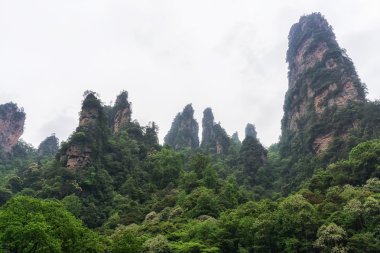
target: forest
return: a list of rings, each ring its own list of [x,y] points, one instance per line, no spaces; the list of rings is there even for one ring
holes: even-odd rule
[[[267,147],[260,143],[254,124],[247,124],[244,137],[241,142],[236,134],[230,136],[214,118],[211,107],[203,111],[202,140],[198,139],[199,128],[191,103],[175,116],[163,145],[159,143],[158,134],[159,128],[153,121],[144,127],[132,116],[132,110],[127,91],[122,91],[112,106],[104,104],[96,92],[85,91],[78,126],[67,140],[60,142],[55,135],[48,136],[37,149],[21,140],[8,152],[0,149],[0,252],[95,252],[202,253],[311,252],[380,252],[380,102],[365,99],[366,89],[358,77],[352,62],[339,47],[330,26],[320,13],[304,16],[290,29],[288,57],[290,87],[285,97],[282,133],[279,142]],[[26,116],[12,103],[0,107],[0,120],[6,116],[10,107],[17,112],[15,120]],[[313,67],[308,56],[323,48],[324,54]],[[298,62],[300,51],[304,56],[305,62]],[[309,69],[302,68],[296,64],[307,64]]]

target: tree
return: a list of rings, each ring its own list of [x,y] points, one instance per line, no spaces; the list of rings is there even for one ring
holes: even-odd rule
[[[48,200],[40,200],[25,196],[18,196],[8,201],[0,210],[0,246],[3,250],[11,252],[102,252],[102,247],[99,236],[87,228],[69,212],[68,212],[60,202]]]
[[[137,228],[135,226],[131,226],[127,227],[122,226],[117,228],[111,237],[110,237],[112,241],[112,250],[110,250],[114,253],[138,253],[143,252],[143,244],[144,240],[143,238],[138,236],[137,232]]]
[[[341,253],[347,252],[347,248],[345,247],[346,235],[347,235],[345,231],[342,227],[338,226],[334,223],[331,223],[327,225],[326,224],[321,226],[318,230],[317,235],[317,239],[314,244],[315,247],[321,249],[321,252],[343,252]]]

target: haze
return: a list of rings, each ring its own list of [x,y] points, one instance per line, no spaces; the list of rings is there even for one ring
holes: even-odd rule
[[[1,0],[0,8],[0,104],[12,101],[24,108],[27,115],[25,131],[22,138],[36,146],[53,132],[62,140],[66,140],[77,126],[83,91],[89,89],[98,92],[103,102],[107,104],[114,100],[121,90],[128,90],[134,118],[144,125],[153,120],[158,124],[161,143],[174,117],[188,102],[193,104],[197,120],[201,124],[203,108],[212,107],[216,121],[220,122],[229,134],[239,130],[239,137],[243,139],[245,125],[249,122],[256,125],[259,139],[267,146],[278,141],[280,134],[280,123],[283,112],[282,108],[287,85],[287,66],[285,59],[288,32],[292,24],[298,21],[301,15],[320,11],[333,27],[338,41],[352,59],[363,82],[367,84],[370,99],[379,98],[380,90],[380,54],[378,48],[380,41],[380,1],[320,1],[275,1],[271,0],[263,1],[206,1],[159,1],[155,0],[121,1],[70,0],[62,1],[27,1]]]

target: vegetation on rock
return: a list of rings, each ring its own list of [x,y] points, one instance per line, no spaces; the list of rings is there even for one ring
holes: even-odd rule
[[[236,133],[230,138],[220,124],[215,124],[211,108],[204,110],[202,142],[199,147],[198,126],[190,103],[176,117],[162,147],[157,138],[158,127],[153,121],[144,127],[131,118],[131,104],[126,91],[121,92],[113,106],[104,106],[96,92],[86,91],[78,126],[69,139],[61,144],[57,151],[58,139],[53,135],[44,140],[37,150],[20,140],[9,152],[0,152],[0,252],[158,252],[162,253],[181,252],[185,253],[302,252],[380,252],[380,106],[378,102],[364,102],[364,88],[357,76],[351,62],[337,44],[332,29],[320,14],[312,14],[301,18],[291,29],[287,59],[289,63],[289,90],[286,97],[281,141],[265,149],[259,140],[253,123],[247,125],[245,139],[241,143]],[[325,94],[321,104],[315,104],[316,97]],[[26,115],[12,104],[21,119]],[[348,91],[355,95],[342,98]],[[0,114],[5,107],[0,106]]]

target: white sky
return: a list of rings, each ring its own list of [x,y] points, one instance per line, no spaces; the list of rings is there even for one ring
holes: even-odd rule
[[[230,135],[238,129],[241,140],[244,136],[244,128],[247,122],[255,124],[260,140],[267,146],[277,141],[280,134],[280,121],[282,117],[284,97],[287,87],[287,66],[285,60],[288,31],[301,15],[320,11],[333,27],[341,47],[345,48],[352,59],[363,82],[367,83],[370,99],[379,98],[380,62],[380,1],[350,0],[269,0],[263,1],[245,0],[170,0],[132,0],[128,1],[64,0],[0,0],[0,104],[12,101],[24,108],[27,115],[25,131],[22,138],[36,146],[51,133],[56,133],[60,140],[65,140],[74,130],[77,125],[83,92],[88,89],[98,92],[103,102],[107,104],[115,99],[121,90],[127,90],[133,106],[133,117],[143,125],[154,120],[160,128],[160,141],[165,136],[175,115],[188,103],[192,103],[195,110],[195,115],[200,125],[203,109],[209,106],[213,109],[215,120],[220,122]]]

